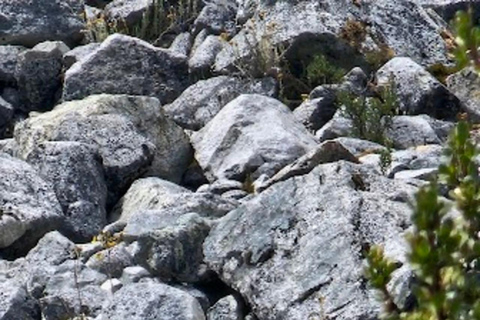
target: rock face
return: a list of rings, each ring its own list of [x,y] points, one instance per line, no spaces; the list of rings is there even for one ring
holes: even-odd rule
[[[46,233],[59,227],[63,219],[63,216],[60,205],[51,186],[44,181],[30,165],[18,159],[12,157],[4,153],[0,153],[0,193],[0,255],[1,249],[9,247],[13,254],[27,251]]]
[[[112,300],[104,309],[99,319],[112,320],[122,320],[126,319],[137,320],[152,320],[156,319],[175,320],[205,320],[205,316],[199,303],[195,298],[180,290],[164,284],[156,283],[139,283],[126,286],[115,293]]]
[[[114,34],[106,39],[98,49],[87,58],[74,65],[66,72],[63,93],[63,101],[81,99],[89,95],[100,93],[140,95],[156,97],[164,104],[173,101],[188,85],[188,69],[186,57],[165,49],[159,49],[139,39],[119,34]]]
[[[368,290],[363,289],[363,250],[372,242],[384,244],[386,253],[401,259],[404,249],[401,234],[408,225],[410,211],[404,196],[414,191],[414,187],[374,175],[364,167],[340,161],[332,164],[320,165],[307,175],[295,177],[274,185],[254,199],[228,214],[211,231],[204,244],[204,251],[207,264],[216,271],[223,280],[245,297],[259,319],[307,319],[310,314],[319,308],[318,299],[324,296],[324,310],[327,317],[339,319],[364,319],[374,317],[377,308]]]
[[[200,165],[204,170],[208,179],[212,181],[222,178],[237,180],[244,180],[249,174],[253,179],[262,174],[272,175],[287,164],[305,153],[316,145],[314,138],[306,129],[296,122],[294,116],[286,106],[274,99],[259,95],[242,95],[229,103],[201,130],[193,135],[192,140],[195,151],[195,156]]]
[[[75,1],[62,1],[48,0],[31,2],[27,0],[5,0],[0,3],[0,44],[16,44],[28,47],[32,47],[41,42],[49,40],[55,40],[62,41],[68,44],[77,44],[82,37],[81,31],[84,27],[84,23],[79,15],[83,0]]]
[[[119,95],[95,95],[80,101],[72,101],[57,106],[54,110],[29,119],[18,126],[15,133],[15,138],[19,145],[19,156],[26,159],[40,143],[47,141],[75,141],[93,145],[97,147],[102,158],[109,195],[109,203],[114,204],[120,195],[129,185],[133,180],[144,174],[157,175],[173,181],[180,181],[181,176],[190,162],[191,156],[191,151],[188,139],[179,127],[164,116],[158,100],[154,98]]]

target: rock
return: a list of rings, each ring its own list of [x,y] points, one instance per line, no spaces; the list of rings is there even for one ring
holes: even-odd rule
[[[321,142],[328,140],[330,140],[341,137],[347,137],[352,135],[352,127],[353,125],[351,120],[346,118],[341,114],[343,113],[339,110],[334,114],[333,118],[329,121],[320,129],[315,133],[316,138]]]
[[[144,268],[140,266],[132,266],[124,268],[121,278],[122,283],[126,284],[139,282],[141,278],[149,277],[151,276],[149,272]]]
[[[134,265],[133,258],[128,251],[125,243],[119,243],[110,248],[101,251],[96,253],[87,261],[85,265],[90,268],[106,275],[110,278],[118,278],[122,275],[123,269]]]
[[[18,319],[27,320],[36,320],[41,318],[38,302],[32,297],[28,293],[25,287],[19,283],[14,279],[8,279],[4,281],[0,281],[0,319],[5,320],[14,320]]]
[[[46,233],[57,228],[63,219],[62,211],[54,192],[50,186],[38,174],[30,165],[18,159],[12,157],[4,153],[0,153],[0,193],[0,226],[2,237],[2,241],[0,244],[0,249],[10,247],[8,252],[15,256],[25,252],[32,248],[37,241]],[[11,236],[5,238],[6,233]],[[13,220],[20,221],[21,225]]]
[[[255,65],[258,55],[254,54],[258,44],[263,40],[263,47],[291,47],[284,56],[290,61],[301,61],[308,62],[308,53],[319,52],[335,58],[335,62],[343,68],[348,70],[355,66],[369,67],[365,55],[369,54],[377,60],[386,59],[389,55],[408,56],[423,66],[430,66],[438,63],[451,64],[448,58],[448,49],[439,31],[443,26],[438,24],[416,1],[402,0],[393,3],[389,0],[371,1],[363,1],[360,9],[349,1],[328,0],[321,3],[313,0],[302,1],[261,1],[255,11],[256,16],[249,20],[232,40],[232,46],[227,46],[217,55],[215,72],[224,72],[235,69],[235,65]],[[370,26],[365,28],[365,39],[359,43],[360,50],[364,55],[358,53],[346,43],[340,36],[348,20],[367,22]],[[389,52],[382,57],[382,50]]]
[[[100,312],[104,302],[110,299],[100,287],[107,280],[107,276],[84,266],[76,261],[70,260],[58,266],[50,276],[47,282],[40,302],[42,309],[42,314],[46,320],[67,319],[83,314],[93,317],[97,316]]]
[[[398,172],[405,170],[416,170],[430,168],[437,168],[441,163],[441,159],[444,151],[442,146],[438,145],[424,145],[416,147],[392,152],[392,161],[388,175],[388,176],[392,178]]]
[[[206,4],[200,12],[194,23],[194,32],[196,33],[204,29],[209,31],[210,33],[219,35],[223,32],[229,33],[231,34],[235,32],[235,26],[236,24],[235,19],[237,4],[235,0],[227,0],[223,1],[213,1]]]
[[[113,278],[115,279],[110,279],[106,281],[101,285],[101,289],[105,291],[110,294],[112,294],[119,290],[123,285],[120,281],[121,280],[117,279]]]
[[[305,101],[298,107],[294,111],[295,118],[300,122],[308,129],[313,132],[315,132],[324,126],[327,122],[331,120],[336,111],[336,107],[334,103],[335,95],[332,98],[328,97],[319,98],[311,100],[309,99]]]
[[[195,51],[188,61],[189,69],[190,73],[202,75],[203,74],[208,74],[215,61],[216,55],[223,49],[225,41],[220,38],[219,36],[209,35],[201,45],[197,47]]]
[[[189,56],[191,48],[192,48],[193,41],[192,36],[189,32],[184,32],[182,33],[181,33],[176,37],[172,43],[169,48],[171,51],[185,56]]]
[[[63,55],[63,64],[65,68],[65,69],[69,69],[74,63],[83,59],[100,47],[100,43],[90,43],[86,45],[79,46],[69,51]]]
[[[242,307],[237,301],[234,296],[230,295],[223,298],[218,301],[208,310],[207,317],[210,320],[243,320],[243,313]]]
[[[14,109],[12,105],[6,101],[0,96],[0,140],[4,135],[7,130],[11,125],[12,120],[14,112]]]
[[[162,224],[164,227],[182,215],[191,212],[195,212],[204,217],[214,219],[222,216],[235,208],[239,204],[234,201],[228,201],[217,195],[206,193],[196,193],[167,181],[157,178],[152,177],[136,180],[114,209],[112,213],[112,219],[126,222],[130,224],[132,219],[138,212],[151,210],[158,211],[172,212],[171,220],[167,219],[168,216],[159,217],[158,222]],[[137,221],[149,228],[153,227],[153,221],[143,221],[141,217]]]
[[[272,175],[289,163],[306,153],[316,145],[314,138],[296,121],[288,108],[277,100],[257,94],[251,95],[242,95],[229,103],[201,130],[193,135],[192,141],[195,151],[195,157],[210,181],[224,178],[243,181],[248,176],[255,179],[262,174]]]
[[[199,130],[203,127],[227,104],[236,98],[241,94],[248,93],[257,93],[269,96],[275,96],[276,92],[275,88],[276,84],[274,80],[270,78],[265,78],[260,80],[256,80],[251,83],[245,82],[238,78],[226,76],[220,76],[205,80],[201,80],[189,87],[171,104],[164,106],[165,111],[176,123],[184,128],[192,130]]]
[[[27,49],[27,48],[21,46],[5,45],[0,45],[0,84],[5,85],[16,85],[15,72],[19,54]]]
[[[125,286],[116,292],[111,301],[105,305],[102,311],[101,320],[122,320],[126,319],[133,320],[152,320],[156,319],[169,320],[206,320],[200,305],[197,300],[188,294],[180,290],[164,284],[146,283],[135,283]]]
[[[209,185],[205,185],[201,187],[196,191],[199,192],[210,192],[214,194],[218,194],[220,195],[228,191],[235,190],[239,190],[243,189],[243,185],[241,182],[233,180],[224,179],[221,179],[217,180],[213,183]]]
[[[191,148],[187,138],[181,129],[163,115],[158,99],[146,97],[119,95],[94,95],[80,101],[72,101],[59,105],[52,111],[29,119],[18,125],[15,132],[15,138],[19,146],[18,155],[25,159],[40,144],[46,141],[75,141],[96,146],[102,158],[108,189],[108,206],[114,204],[120,195],[127,189],[131,182],[143,174],[154,175],[175,181],[180,181],[183,173],[191,161]]]
[[[16,144],[14,139],[12,138],[7,138],[9,139],[4,139],[0,140],[0,152],[6,153],[7,154],[11,156],[14,156],[16,148]]]
[[[376,73],[378,85],[383,86],[388,85],[390,81],[393,81],[398,99],[400,111],[409,115],[427,114],[437,119],[454,120],[456,116],[461,110],[461,104],[457,97],[452,93],[422,67],[409,58],[403,57],[398,57],[391,60],[380,69]]]
[[[318,299],[325,296],[325,317],[339,319],[372,319],[377,316],[379,305],[372,292],[363,287],[364,272],[362,251],[374,243],[384,245],[386,254],[395,256],[396,260],[405,261],[406,249],[403,233],[410,223],[410,209],[404,194],[413,194],[416,188],[397,180],[392,180],[379,176],[366,167],[346,162],[340,162],[320,165],[306,175],[294,177],[274,185],[253,199],[228,214],[213,228],[204,243],[204,255],[208,266],[218,273],[221,280],[244,296],[253,312],[260,319],[307,319],[310,314],[318,311]]]
[[[38,145],[27,157],[27,161],[34,166],[43,177],[52,185],[66,218],[60,231],[78,243],[88,241],[100,231],[106,223],[106,210],[107,190],[102,163],[102,159],[97,149],[87,144],[76,142],[47,142]]]
[[[404,170],[396,173],[394,176],[395,179],[418,179],[422,180],[431,181],[437,177],[438,173],[438,168],[423,168],[425,169],[411,170]]]
[[[386,149],[385,147],[377,143],[366,140],[356,138],[346,137],[340,137],[333,140],[338,142],[351,153],[356,157],[362,156],[362,155],[370,153],[377,153]]]
[[[426,8],[430,8],[434,10],[446,21],[448,22],[453,19],[456,13],[461,10],[466,11],[471,7],[473,9],[474,17],[474,21],[477,21],[480,16],[480,7],[478,1],[460,0],[450,0],[446,1],[442,0],[417,0],[419,4]]]
[[[167,212],[173,210],[164,210],[160,211],[154,211],[142,212],[132,217],[124,232],[124,236],[127,241],[137,241],[139,250],[135,252],[135,261],[146,268],[153,275],[164,281],[173,281],[193,283],[209,280],[212,276],[203,263],[203,255],[202,244],[210,229],[210,225],[196,213],[186,214],[169,223],[162,222],[167,215],[167,220],[171,220]]]
[[[283,168],[270,179],[258,185],[255,189],[256,192],[261,192],[273,184],[286,180],[294,176],[307,174],[317,166],[321,164],[343,160],[349,161],[355,163],[359,163],[357,158],[352,154],[340,143],[336,141],[326,141],[313,149],[303,156]]]
[[[395,149],[404,149],[421,145],[432,144],[440,144],[446,140],[445,136],[439,136],[430,123],[436,121],[425,115],[420,115],[416,116],[394,116],[392,119],[392,126],[386,133],[387,138],[391,140]]]
[[[4,87],[2,92],[1,95],[4,100],[8,103],[12,105],[13,109],[18,110],[26,109],[22,107],[21,99],[21,93],[20,93],[18,88],[10,87]]]
[[[151,9],[155,2],[154,0],[114,0],[106,5],[104,11],[105,16],[108,21],[111,21],[122,25],[125,24],[125,27],[130,28],[140,21],[145,13],[150,9]]]
[[[80,9],[83,5],[83,0],[77,1],[63,1],[47,0],[33,3],[27,0],[8,0],[0,2],[0,45],[7,44],[14,44],[32,47],[41,42],[49,40],[52,41],[62,41],[70,45],[77,44],[82,38],[82,31],[85,26],[80,14]]]
[[[447,88],[456,95],[460,99],[464,106],[465,111],[471,121],[478,122],[480,121],[480,80],[478,74],[474,69],[468,67],[446,78]]]
[[[230,190],[223,193],[222,192],[222,197],[226,199],[235,200],[241,200],[249,196],[250,194],[248,191],[237,189],[233,190]]]
[[[63,101],[81,99],[89,95],[100,93],[140,95],[156,97],[164,104],[172,101],[188,86],[188,69],[186,57],[165,49],[157,48],[142,40],[119,34],[115,34],[108,37],[96,51],[70,68],[65,74],[65,80],[63,94]]]
[[[54,105],[59,96],[58,91],[61,87],[61,78],[63,55],[70,50],[63,42],[55,41],[57,42],[47,41],[39,44],[34,47],[19,54],[15,75],[23,101],[22,106],[26,107],[25,112],[42,110],[40,111],[50,110]]]

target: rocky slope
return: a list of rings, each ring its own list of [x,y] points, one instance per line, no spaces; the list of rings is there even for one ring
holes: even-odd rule
[[[407,308],[411,302],[409,286],[413,278],[405,257],[407,248],[403,237],[411,225],[409,203],[417,190],[436,174],[445,141],[459,113],[480,121],[480,81],[477,74],[468,68],[446,77],[453,64],[448,53],[453,41],[446,21],[471,1],[449,0],[254,0],[162,1],[174,22],[157,39],[140,39],[137,28],[160,3],[152,0],[80,0],[52,1],[4,0],[0,2],[0,320],[120,319],[207,320],[377,319],[381,307],[363,274],[366,250],[373,244],[383,244],[386,254],[401,264],[389,286],[399,308]],[[388,147],[354,136],[354,122],[339,109],[338,98],[346,92],[373,100],[381,88],[391,84],[399,103],[384,138],[391,143],[391,163],[386,165],[380,156]],[[313,83],[308,75],[311,63],[320,55],[343,74],[333,83]],[[98,25],[121,23],[130,35],[115,33],[103,40]],[[189,20],[180,15],[186,7],[193,8]],[[480,6],[472,2],[476,15]]]

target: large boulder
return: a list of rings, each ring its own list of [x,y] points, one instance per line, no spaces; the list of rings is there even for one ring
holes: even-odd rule
[[[291,111],[282,103],[272,98],[256,94],[244,94],[227,104],[204,128],[193,135],[192,140],[195,151],[195,157],[210,181],[225,178],[242,181],[249,176],[254,179],[263,174],[271,176],[283,167],[304,154],[309,150],[316,146],[315,138],[299,123],[295,119]]]
[[[16,83],[15,75],[15,71],[18,59],[20,53],[26,50],[26,48],[22,46],[6,45],[2,45],[0,48],[0,84],[3,85],[9,84],[11,85]]]
[[[61,88],[61,74],[63,66],[63,55],[70,50],[63,42],[55,41],[57,42],[48,41],[38,44],[33,48],[20,53],[15,72],[15,77],[17,81],[24,107],[24,111],[41,110],[43,111],[52,109],[56,101],[60,96],[59,91]]]
[[[101,157],[98,150],[91,145],[77,142],[46,142],[40,144],[30,153],[27,159],[52,186],[61,205],[66,219],[60,231],[77,242],[88,241],[101,230],[106,223],[106,211],[107,189]]]
[[[427,114],[437,119],[455,120],[456,115],[461,111],[461,104],[459,99],[421,66],[409,58],[403,57],[398,57],[391,60],[378,70],[376,74],[377,81],[380,86],[387,86],[393,82],[395,91],[398,98],[400,112],[410,115]]]
[[[7,44],[16,44],[28,47],[32,47],[41,42],[49,40],[56,40],[65,42],[69,45],[73,45],[77,43],[83,38],[82,31],[85,26],[80,14],[83,6],[83,0],[75,1],[67,1],[45,0],[41,1],[17,0],[5,0],[0,2],[0,45]]]
[[[165,113],[169,116],[178,124],[184,128],[192,130],[198,130],[205,126],[224,106],[241,94],[249,94],[256,93],[268,96],[274,96],[276,93],[276,81],[271,78],[266,78],[249,82],[244,81],[238,78],[227,76],[220,76],[200,81],[189,87],[172,103],[164,106]]]
[[[7,255],[17,256],[26,252],[33,247],[38,240],[46,233],[59,227],[63,219],[61,207],[51,186],[44,180],[40,176],[33,167],[21,160],[12,157],[4,153],[0,153],[0,204],[0,255],[3,248],[9,247],[9,251],[4,253]]]
[[[15,138],[18,143],[18,155],[25,160],[39,144],[48,141],[75,141],[93,145],[98,147],[103,162],[109,194],[109,205],[114,204],[121,194],[126,191],[131,182],[143,174],[159,176],[176,182],[180,181],[183,173],[191,161],[192,154],[188,139],[181,128],[164,116],[157,98],[121,95],[94,95],[82,100],[67,102],[57,106],[51,111],[28,119],[17,126],[15,132]]]
[[[141,20],[144,14],[149,10],[150,10],[155,3],[155,0],[114,0],[106,5],[104,10],[104,14],[106,18],[114,23],[121,24],[125,24],[126,27],[132,27]]]
[[[179,289],[164,284],[147,282],[148,283],[136,283],[125,286],[114,294],[110,302],[106,303],[102,311],[100,318],[102,320],[122,320],[126,319],[133,320],[153,320],[157,319],[168,320],[205,320],[205,316],[199,302],[193,297],[187,293]]]
[[[260,1],[255,9],[255,16],[248,20],[241,31],[232,40],[232,45],[224,48],[216,58],[216,70],[220,72],[230,70],[237,65],[244,67],[254,64],[261,56],[255,54],[261,48],[290,48],[282,55],[290,61],[302,61],[307,64],[312,52],[318,52],[332,57],[338,65],[347,70],[359,65],[368,66],[367,60],[384,60],[390,54],[410,57],[423,66],[430,66],[438,63],[451,64],[448,58],[448,49],[439,31],[443,26],[434,19],[414,0],[401,0],[393,2],[389,0],[363,1],[357,5],[348,0],[329,0],[320,2],[313,0],[303,0],[299,1]],[[348,34],[349,21],[359,22],[363,29]],[[354,43],[356,48],[351,47],[348,42]]]
[[[97,50],[84,59],[73,65],[65,74],[63,97],[65,101],[84,98],[89,95],[101,93],[139,95],[157,97],[162,104],[172,102],[188,85],[188,69],[186,57],[166,49],[157,48],[142,40],[124,35],[115,34],[108,37]]]
[[[374,299],[375,293],[365,288],[364,277],[365,250],[374,243],[383,245],[387,256],[399,262],[405,262],[406,250],[403,234],[410,224],[410,211],[409,200],[416,188],[403,182],[385,178],[364,166],[342,161],[335,163],[320,165],[308,174],[294,177],[274,185],[227,215],[213,228],[204,243],[205,260],[224,282],[237,291],[247,300],[253,313],[260,319],[307,319],[311,315],[319,312],[319,299],[323,300],[323,310],[325,318],[346,319],[376,319],[379,309],[379,302]]]

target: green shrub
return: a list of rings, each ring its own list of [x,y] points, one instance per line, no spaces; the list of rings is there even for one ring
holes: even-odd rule
[[[315,55],[305,68],[305,75],[304,77],[307,82],[309,87],[313,89],[314,88],[319,85],[326,84],[336,83],[340,82],[342,78],[347,72],[343,69],[338,67],[323,54],[320,53]]]
[[[356,137],[379,143],[385,145],[391,144],[385,136],[387,130],[391,127],[392,120],[392,116],[395,115],[398,109],[397,98],[393,88],[393,83],[385,87],[380,90],[380,96],[368,98],[364,95],[358,96],[349,92],[340,92],[337,97],[337,105],[339,106],[342,116],[348,119],[352,122],[351,134]]]
[[[374,246],[367,255],[369,265],[365,273],[373,287],[381,292],[385,305],[383,317],[387,319],[427,320],[460,319],[480,319],[480,243],[479,239],[480,223],[480,182],[477,166],[473,160],[479,153],[469,137],[470,126],[461,120],[452,132],[446,149],[444,162],[440,167],[438,181],[420,189],[416,196],[416,201],[412,218],[414,229],[407,238],[410,248],[408,258],[415,275],[413,291],[417,303],[413,310],[407,311],[398,309],[386,287],[396,267],[393,262],[385,257],[381,248]],[[450,189],[449,195],[462,216],[456,218],[447,214],[450,208],[446,201],[439,198],[439,183]]]

